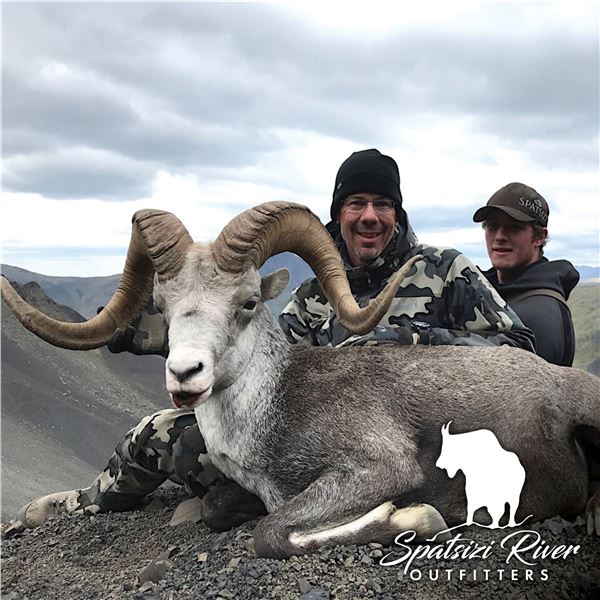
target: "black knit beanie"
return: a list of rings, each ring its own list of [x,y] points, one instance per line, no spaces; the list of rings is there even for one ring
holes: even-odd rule
[[[344,200],[350,195],[358,193],[369,193],[382,195],[394,201],[397,214],[399,221],[402,213],[401,209],[402,201],[399,172],[396,162],[391,157],[381,154],[377,149],[368,149],[352,153],[342,164],[339,169],[336,177],[331,208],[331,220],[336,220]]]

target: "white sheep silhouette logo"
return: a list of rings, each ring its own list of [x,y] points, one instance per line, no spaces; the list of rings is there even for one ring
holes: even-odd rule
[[[449,430],[451,421],[442,427],[442,447],[436,466],[447,471],[449,477],[453,478],[459,469],[463,471],[466,480],[465,489],[467,500],[467,517],[465,525],[475,524],[474,515],[479,508],[486,507],[493,521],[485,527],[500,528],[499,522],[505,513],[505,504],[509,503],[509,518],[506,527],[514,527],[522,523],[515,523],[515,516],[518,509],[521,493],[526,477],[525,471],[517,455],[504,449],[492,431],[484,429],[458,434],[451,434]]]

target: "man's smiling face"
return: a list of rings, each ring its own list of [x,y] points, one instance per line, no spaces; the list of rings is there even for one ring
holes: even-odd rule
[[[347,197],[340,211],[339,220],[342,236],[346,244],[352,266],[363,266],[371,262],[378,257],[393,237],[396,220],[396,214],[393,201],[378,194],[364,193],[358,193]]]

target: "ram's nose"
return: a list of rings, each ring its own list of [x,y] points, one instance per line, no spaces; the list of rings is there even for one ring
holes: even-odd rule
[[[171,350],[166,362],[166,372],[167,386],[170,392],[181,391],[189,391],[193,393],[212,385],[213,381],[213,362],[209,353],[193,347],[180,347]]]
[[[167,367],[168,371],[177,382],[183,383],[190,379],[194,376],[200,374],[204,369],[204,363],[203,361],[191,358],[192,359],[169,360],[167,363]]]

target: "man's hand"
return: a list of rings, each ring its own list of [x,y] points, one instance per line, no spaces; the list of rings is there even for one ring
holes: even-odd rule
[[[109,351],[113,353],[129,352],[138,355],[150,354],[168,356],[168,327],[160,311],[150,301],[146,306],[143,312],[128,326],[115,331],[108,344]]]

